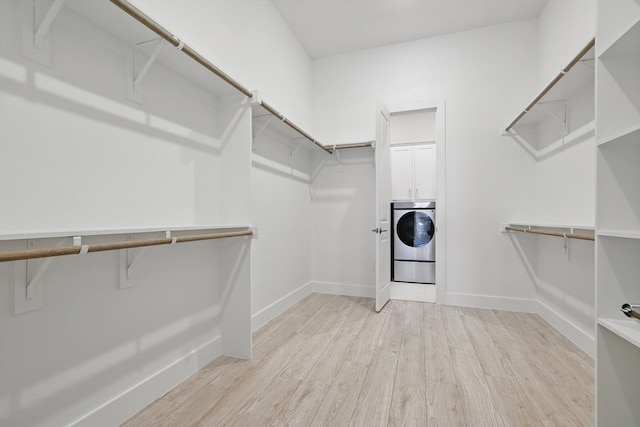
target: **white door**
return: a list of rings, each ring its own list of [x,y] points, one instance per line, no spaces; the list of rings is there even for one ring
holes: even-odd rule
[[[390,152],[391,182],[391,200],[398,201],[409,201],[413,200],[413,196],[412,192],[413,186],[413,147],[409,146],[398,146],[396,147],[391,147]]]
[[[375,168],[376,202],[376,228],[372,231],[376,232],[376,311],[380,311],[390,299],[390,252],[391,236],[390,229],[391,225],[390,216],[390,161],[389,156],[390,138],[389,134],[390,124],[390,115],[386,107],[382,106],[377,114],[376,123]]]
[[[435,157],[435,144],[430,144],[426,145],[418,145],[414,147],[414,192],[415,200],[436,200],[436,177],[435,168],[436,164]]]

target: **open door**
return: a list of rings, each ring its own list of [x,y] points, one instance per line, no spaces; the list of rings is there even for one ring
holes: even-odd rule
[[[390,202],[390,153],[389,149],[390,143],[390,114],[385,106],[381,106],[377,112],[376,125],[375,164],[376,210],[376,227],[372,231],[376,233],[376,309],[378,313],[390,299],[390,269],[391,265],[390,254],[391,235]]]

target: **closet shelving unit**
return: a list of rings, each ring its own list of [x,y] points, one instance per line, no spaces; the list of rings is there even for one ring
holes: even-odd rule
[[[536,158],[541,158],[549,155],[567,145],[594,133],[594,113],[592,108],[594,96],[594,73],[595,39],[592,39],[533,99],[504,129],[504,134],[509,136],[521,144]]]
[[[596,65],[596,141],[597,182],[596,223],[597,361],[596,368],[596,413],[598,425],[640,425],[640,406],[638,402],[637,387],[640,381],[640,320],[626,317],[620,310],[623,303],[640,303],[640,191],[638,185],[640,181],[640,0],[622,0],[616,1],[598,0],[597,27],[598,47]]]

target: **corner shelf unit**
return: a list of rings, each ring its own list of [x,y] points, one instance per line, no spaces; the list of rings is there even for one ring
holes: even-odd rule
[[[566,146],[594,134],[594,115],[593,106],[595,77],[593,63],[595,55],[595,39],[591,39],[585,46],[533,99],[504,129],[503,134],[509,136],[522,145],[536,158],[545,157]]]
[[[637,185],[640,179],[640,0],[599,0],[597,5],[596,108],[596,260],[597,332],[596,385],[596,418],[599,426],[620,425],[640,425],[640,407],[635,389],[640,380],[640,320],[626,317],[620,310],[623,303],[640,304],[640,192]]]

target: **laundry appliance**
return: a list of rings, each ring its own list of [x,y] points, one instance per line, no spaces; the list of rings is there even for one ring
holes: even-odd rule
[[[426,202],[404,202],[392,204],[393,220],[393,266],[392,273],[393,281],[400,282],[435,284],[436,253],[435,249],[436,217],[435,211],[436,205],[434,200]]]

